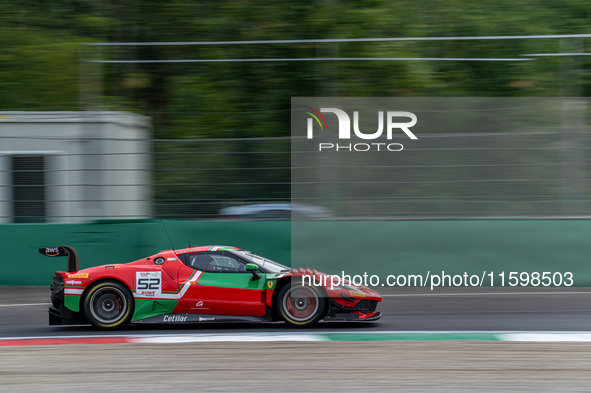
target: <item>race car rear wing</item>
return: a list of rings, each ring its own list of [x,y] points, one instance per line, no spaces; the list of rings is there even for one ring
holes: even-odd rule
[[[67,272],[74,272],[79,270],[78,255],[76,251],[73,247],[67,246],[56,246],[58,247],[53,247],[39,248],[39,252],[44,255],[52,257],[59,256],[68,256]]]

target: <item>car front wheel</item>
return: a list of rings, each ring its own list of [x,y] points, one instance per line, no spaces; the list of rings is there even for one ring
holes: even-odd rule
[[[296,327],[311,327],[324,317],[326,299],[322,295],[319,289],[313,286],[302,285],[301,283],[291,282],[283,287],[278,295],[278,304],[279,312],[284,321],[290,325]]]

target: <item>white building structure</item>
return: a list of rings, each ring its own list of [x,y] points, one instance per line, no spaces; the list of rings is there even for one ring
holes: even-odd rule
[[[149,118],[126,112],[0,112],[0,223],[25,222],[50,222],[71,223],[102,219],[128,219],[147,218],[151,216],[151,123]]]

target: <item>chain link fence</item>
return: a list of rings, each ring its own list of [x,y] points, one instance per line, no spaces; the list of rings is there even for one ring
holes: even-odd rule
[[[82,222],[105,219],[175,218],[184,219],[286,219],[291,209],[295,219],[413,219],[591,217],[591,189],[588,129],[586,125],[588,101],[556,99],[528,102],[505,102],[501,99],[488,109],[510,108],[503,117],[493,110],[487,116],[476,116],[462,123],[455,112],[438,104],[446,115],[423,106],[416,107],[417,115],[424,128],[417,130],[418,141],[410,141],[403,135],[396,135],[392,141],[405,145],[399,153],[340,151],[319,155],[316,147],[302,144],[309,141],[300,133],[291,137],[170,140],[111,135],[101,137],[48,134],[26,135],[8,132],[0,126],[0,221],[4,223],[48,222]],[[250,205],[243,210],[226,209],[243,205]]]
[[[555,98],[518,98],[374,99],[369,103],[363,99],[311,99],[299,100],[293,107],[293,179],[292,196],[295,201],[319,204],[331,209],[336,219],[408,219],[590,217],[591,180],[589,174],[589,134],[586,124],[588,100]],[[419,120],[413,130],[419,139],[411,140],[398,129],[389,140],[383,135],[373,140],[356,138],[351,126],[351,139],[342,139],[335,133],[341,125],[330,111],[324,112],[329,132],[317,126],[312,139],[295,137],[306,134],[305,126],[308,115],[301,108],[305,105],[316,108],[340,107],[354,120],[353,111],[359,109],[359,129],[368,135],[377,129],[377,109],[393,108],[414,112]],[[401,151],[387,151],[385,147],[390,142],[404,147]],[[383,147],[377,152],[377,144]]]
[[[231,138],[227,139],[185,140],[154,140],[154,208],[157,217],[199,219],[232,218],[221,210],[229,207],[250,204],[285,203],[290,201],[290,138]],[[244,218],[257,218],[256,212],[245,212],[240,215]]]

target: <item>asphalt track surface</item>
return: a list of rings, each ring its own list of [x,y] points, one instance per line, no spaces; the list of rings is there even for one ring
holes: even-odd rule
[[[591,343],[513,343],[474,341],[432,341],[390,342],[353,342],[221,343],[75,345],[40,347],[0,347],[0,392],[7,393],[42,392],[46,393],[145,392],[185,393],[190,392],[392,392],[533,392],[588,392],[591,381]]]
[[[168,392],[405,392],[589,392],[591,384],[591,342],[563,343],[476,341],[335,341],[331,342],[195,342],[148,344],[63,345],[0,347],[0,393],[53,392]],[[379,291],[386,296],[379,308],[385,315],[381,320],[372,324],[325,323],[304,332],[311,332],[456,331],[591,331],[591,290],[584,288],[480,288],[476,289],[440,288],[433,292],[423,289],[391,289]],[[116,333],[97,331],[88,326],[47,326],[48,288],[30,287],[0,287],[0,338],[105,335],[175,335],[209,333],[303,333],[282,323],[264,324],[224,324],[131,326]]]
[[[382,332],[405,331],[470,331],[487,332],[512,331],[591,331],[591,288],[437,288],[433,291],[421,288],[379,288],[385,299],[378,308],[384,314],[380,321],[370,323],[322,323],[304,332]],[[97,331],[90,326],[48,326],[49,287],[0,287],[0,338],[96,335],[234,333],[301,333],[303,329],[293,329],[282,323],[254,324],[217,324],[207,323],[191,325],[132,325],[116,332]]]

